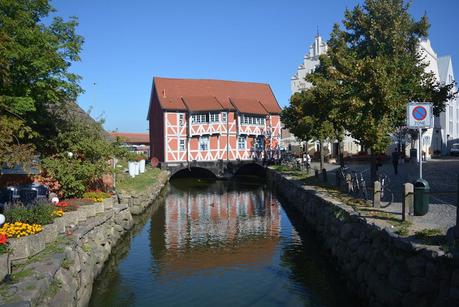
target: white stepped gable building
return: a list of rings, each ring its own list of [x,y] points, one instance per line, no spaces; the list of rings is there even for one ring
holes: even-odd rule
[[[423,141],[426,141],[426,145],[423,150],[430,154],[435,153],[440,153],[443,155],[449,154],[449,149],[453,143],[459,143],[459,99],[455,98],[447,102],[445,107],[445,111],[435,118],[434,123],[434,128],[429,130],[424,133]],[[434,73],[436,79],[443,84],[449,84],[455,80],[454,75],[451,56],[446,56],[438,57],[436,53],[433,49],[429,40],[423,40],[420,44],[421,51],[425,57],[424,60],[429,64],[426,70]],[[457,89],[453,89],[455,92]]]
[[[306,76],[314,71],[320,63],[319,56],[326,53],[328,49],[328,47],[326,43],[319,34],[317,34],[312,45],[309,47],[309,51],[304,57],[303,63],[299,66],[296,73],[292,76],[291,81],[291,88],[292,94],[296,93],[311,87],[313,85],[306,81],[305,80]],[[355,154],[360,150],[360,146],[354,142],[351,137],[346,136],[343,143],[343,151],[345,156],[351,154]],[[338,148],[338,144],[336,142],[333,144],[326,144],[327,147],[332,156],[336,156]],[[318,149],[318,144],[316,144],[316,148]]]
[[[291,86],[292,94],[308,88],[312,85],[305,81],[305,77],[309,74],[313,72],[320,63],[319,58],[320,55],[326,53],[328,48],[326,44],[322,39],[320,35],[316,35],[314,42],[309,48],[309,52],[304,57],[304,63],[299,66],[297,71],[291,79]]]

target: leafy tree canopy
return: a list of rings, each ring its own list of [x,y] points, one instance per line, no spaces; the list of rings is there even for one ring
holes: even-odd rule
[[[80,60],[79,55],[83,41],[82,37],[76,34],[75,30],[78,24],[75,17],[66,22],[61,17],[56,17],[46,24],[42,21],[54,11],[48,0],[0,0],[0,142],[0,161],[6,161],[11,163],[28,161],[35,147],[46,148],[48,140],[57,134],[58,130],[55,112],[65,109],[67,102],[76,100],[77,95],[83,91],[78,84],[80,77],[69,71],[72,62]]]
[[[444,108],[444,103],[454,95],[451,91],[453,84],[443,85],[436,81],[433,74],[425,71],[427,64],[419,48],[419,42],[427,37],[429,27],[428,18],[424,16],[418,21],[414,20],[408,12],[409,4],[402,0],[366,0],[363,6],[358,5],[352,10],[346,10],[343,22],[344,30],[338,25],[334,26],[329,43],[329,54],[332,66],[336,68],[336,76],[341,81],[345,94],[342,108],[348,112],[349,119],[344,127],[366,147],[370,148],[373,152],[384,151],[390,141],[389,135],[404,122],[407,102],[412,101],[431,101],[434,105],[435,114],[439,114]]]

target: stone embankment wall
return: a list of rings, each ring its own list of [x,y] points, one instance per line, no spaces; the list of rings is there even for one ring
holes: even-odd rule
[[[418,244],[397,235],[391,230],[390,225],[362,217],[351,207],[329,197],[326,193],[312,187],[303,186],[301,182],[289,179],[273,170],[268,170],[268,179],[270,183],[287,201],[287,206],[291,207],[301,214],[305,222],[321,239],[325,248],[332,257],[347,284],[348,288],[359,297],[365,306],[459,306],[459,259],[441,250],[437,247]]]
[[[93,282],[102,270],[111,253],[112,249],[119,241],[135,224],[131,214],[138,214],[141,207],[144,211],[152,201],[158,197],[168,178],[168,173],[161,173],[159,179],[140,196],[130,197],[139,201],[132,202],[130,206],[126,204],[117,204],[117,199],[110,199],[98,204],[82,207],[74,212],[68,212],[61,218],[56,219],[55,223],[46,227],[42,233],[13,241],[13,253],[9,257],[13,259],[14,268],[12,274],[13,281],[9,283],[3,282],[0,286],[0,305],[13,306],[87,306],[91,297]],[[122,197],[129,198],[125,193]]]
[[[119,191],[118,196],[119,203],[128,204],[131,214],[136,215],[141,214],[151,203],[155,199],[156,199],[164,185],[168,182],[170,173],[166,171],[162,171],[157,177],[155,184],[147,187],[143,190],[138,192],[131,192]]]

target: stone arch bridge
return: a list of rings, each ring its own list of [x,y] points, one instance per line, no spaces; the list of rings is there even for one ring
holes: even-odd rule
[[[237,160],[233,161],[229,160],[221,160],[217,161],[196,161],[177,163],[165,163],[160,167],[171,172],[171,178],[185,176],[197,176],[224,179],[229,179],[239,174],[244,175],[255,175],[264,176],[266,173],[266,169],[262,162],[263,161],[245,160]]]

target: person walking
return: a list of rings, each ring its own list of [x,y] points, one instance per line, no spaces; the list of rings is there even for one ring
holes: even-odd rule
[[[398,174],[398,166],[400,155],[397,146],[392,153],[392,164],[393,164],[395,176],[396,175]]]

